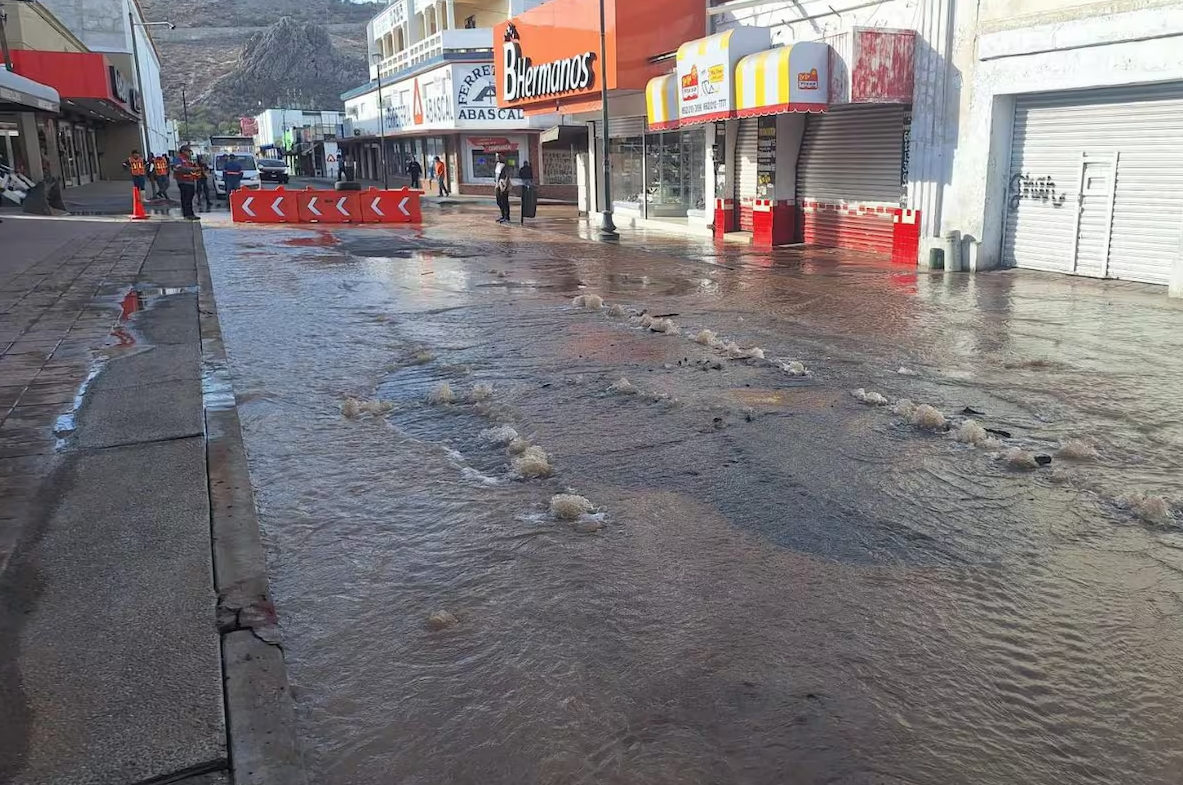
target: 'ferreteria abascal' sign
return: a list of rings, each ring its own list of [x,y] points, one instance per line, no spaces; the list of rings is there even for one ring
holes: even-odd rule
[[[516,28],[511,23],[507,28],[503,48],[502,91],[503,99],[509,102],[530,100],[555,95],[586,90],[592,86],[594,80],[593,63],[596,58],[595,53],[590,51],[555,61],[538,64],[533,63],[530,58],[523,55]]]

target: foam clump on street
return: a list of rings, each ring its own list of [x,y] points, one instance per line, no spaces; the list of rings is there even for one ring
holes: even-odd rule
[[[697,333],[694,339],[696,343],[705,346],[715,346],[717,339],[716,335],[713,331],[704,328]]]
[[[545,451],[536,446],[528,446],[513,462],[513,467],[515,472],[524,479],[533,479],[549,477],[553,472],[553,468],[550,463],[549,457]]]
[[[1128,509],[1145,522],[1163,526],[1169,525],[1175,521],[1170,506],[1165,497],[1139,492],[1128,493],[1118,499],[1119,504]]]
[[[609,387],[609,391],[620,394],[631,395],[636,394],[640,391],[635,385],[626,378],[623,377]]]
[[[1068,440],[1062,444],[1057,452],[1057,456],[1066,460],[1083,461],[1092,461],[1098,459],[1098,452],[1095,446],[1082,440]]]
[[[455,402],[456,397],[450,386],[447,382],[443,382],[430,392],[427,397],[427,401],[432,404],[449,404]]]
[[[891,411],[898,416],[906,418],[910,420],[917,407],[913,400],[906,398],[901,398],[893,405]]]
[[[597,311],[602,309],[604,303],[602,297],[595,294],[591,294],[586,297],[584,307],[590,310],[595,310]]]
[[[585,308],[587,304],[588,296],[582,294],[572,298],[571,305],[577,308]]]
[[[974,446],[980,446],[985,444],[990,438],[988,433],[982,425],[973,419],[968,419],[961,423],[961,424],[953,434],[956,441]]]
[[[458,620],[455,615],[446,610],[437,610],[429,615],[427,622],[430,629],[434,631],[440,631],[458,624]]]
[[[529,440],[519,436],[517,436],[510,441],[507,446],[507,452],[511,455],[515,456],[520,455],[526,451],[531,446]]]
[[[477,401],[481,401],[486,400],[492,397],[494,390],[490,384],[478,383],[472,388],[471,395],[472,400]]]
[[[780,364],[781,370],[789,374],[789,375],[797,377],[808,376],[809,372],[804,364],[798,361],[790,361],[792,362]]]
[[[624,307],[619,304],[614,304],[609,308],[608,313],[609,316],[615,318],[623,317],[625,315],[625,311]]]
[[[1017,447],[1009,450],[1004,454],[1003,458],[1006,464],[1011,468],[1026,471],[1037,469],[1039,464],[1034,455],[1027,451]]]
[[[926,404],[920,404],[914,408],[909,417],[910,422],[917,427],[925,430],[934,431],[944,430],[947,426],[947,421],[944,415],[939,411],[930,405]]]
[[[574,494],[565,493],[556,495],[551,498],[549,507],[552,516],[559,520],[574,521],[584,514],[594,511],[594,506],[590,500],[583,496]]]
[[[512,427],[508,425],[502,425],[482,430],[478,435],[481,440],[490,443],[502,445],[507,445],[513,442],[519,438],[517,431]]]
[[[863,388],[859,388],[851,391],[851,394],[855,399],[872,406],[884,406],[888,404],[887,398],[881,394],[873,391],[869,392]]]
[[[360,402],[353,398],[346,398],[341,407],[341,412],[344,417],[351,419],[358,417],[361,412]]]

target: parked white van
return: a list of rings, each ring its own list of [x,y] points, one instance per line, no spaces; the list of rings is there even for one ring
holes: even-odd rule
[[[223,168],[230,155],[234,156],[235,160],[242,168],[242,177],[239,188],[258,189],[262,186],[257,161],[254,155],[247,153],[219,153],[215,156],[213,170],[216,199],[226,199],[226,189]]]

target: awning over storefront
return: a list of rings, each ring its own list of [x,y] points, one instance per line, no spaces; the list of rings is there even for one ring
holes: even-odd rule
[[[58,92],[53,88],[0,67],[0,111],[36,111],[58,113],[60,109],[60,100]]]
[[[749,55],[772,48],[771,32],[768,28],[741,26],[724,32],[682,44],[677,51],[677,74],[679,82],[679,118],[681,124],[708,122],[735,116],[735,104],[734,73],[739,61]]]
[[[667,74],[651,79],[646,88],[646,101],[648,126],[650,131],[661,131],[677,129],[679,123],[678,86],[678,78],[676,74]]]
[[[777,114],[787,112],[824,112],[829,106],[829,76],[830,46],[814,42],[800,42],[747,56],[740,61],[735,71],[736,116],[743,117]]]
[[[129,76],[119,69],[104,54],[89,52],[66,52],[31,50],[14,50],[11,54],[16,70],[23,75],[54,88],[71,111],[113,122],[136,122],[140,116],[140,97]]]

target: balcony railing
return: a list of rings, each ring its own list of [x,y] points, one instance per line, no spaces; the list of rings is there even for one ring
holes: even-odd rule
[[[493,28],[474,28],[468,29],[444,30],[415,43],[379,62],[375,73],[371,73],[371,77],[389,75],[434,58],[446,52],[459,51],[491,51],[493,47]]]

